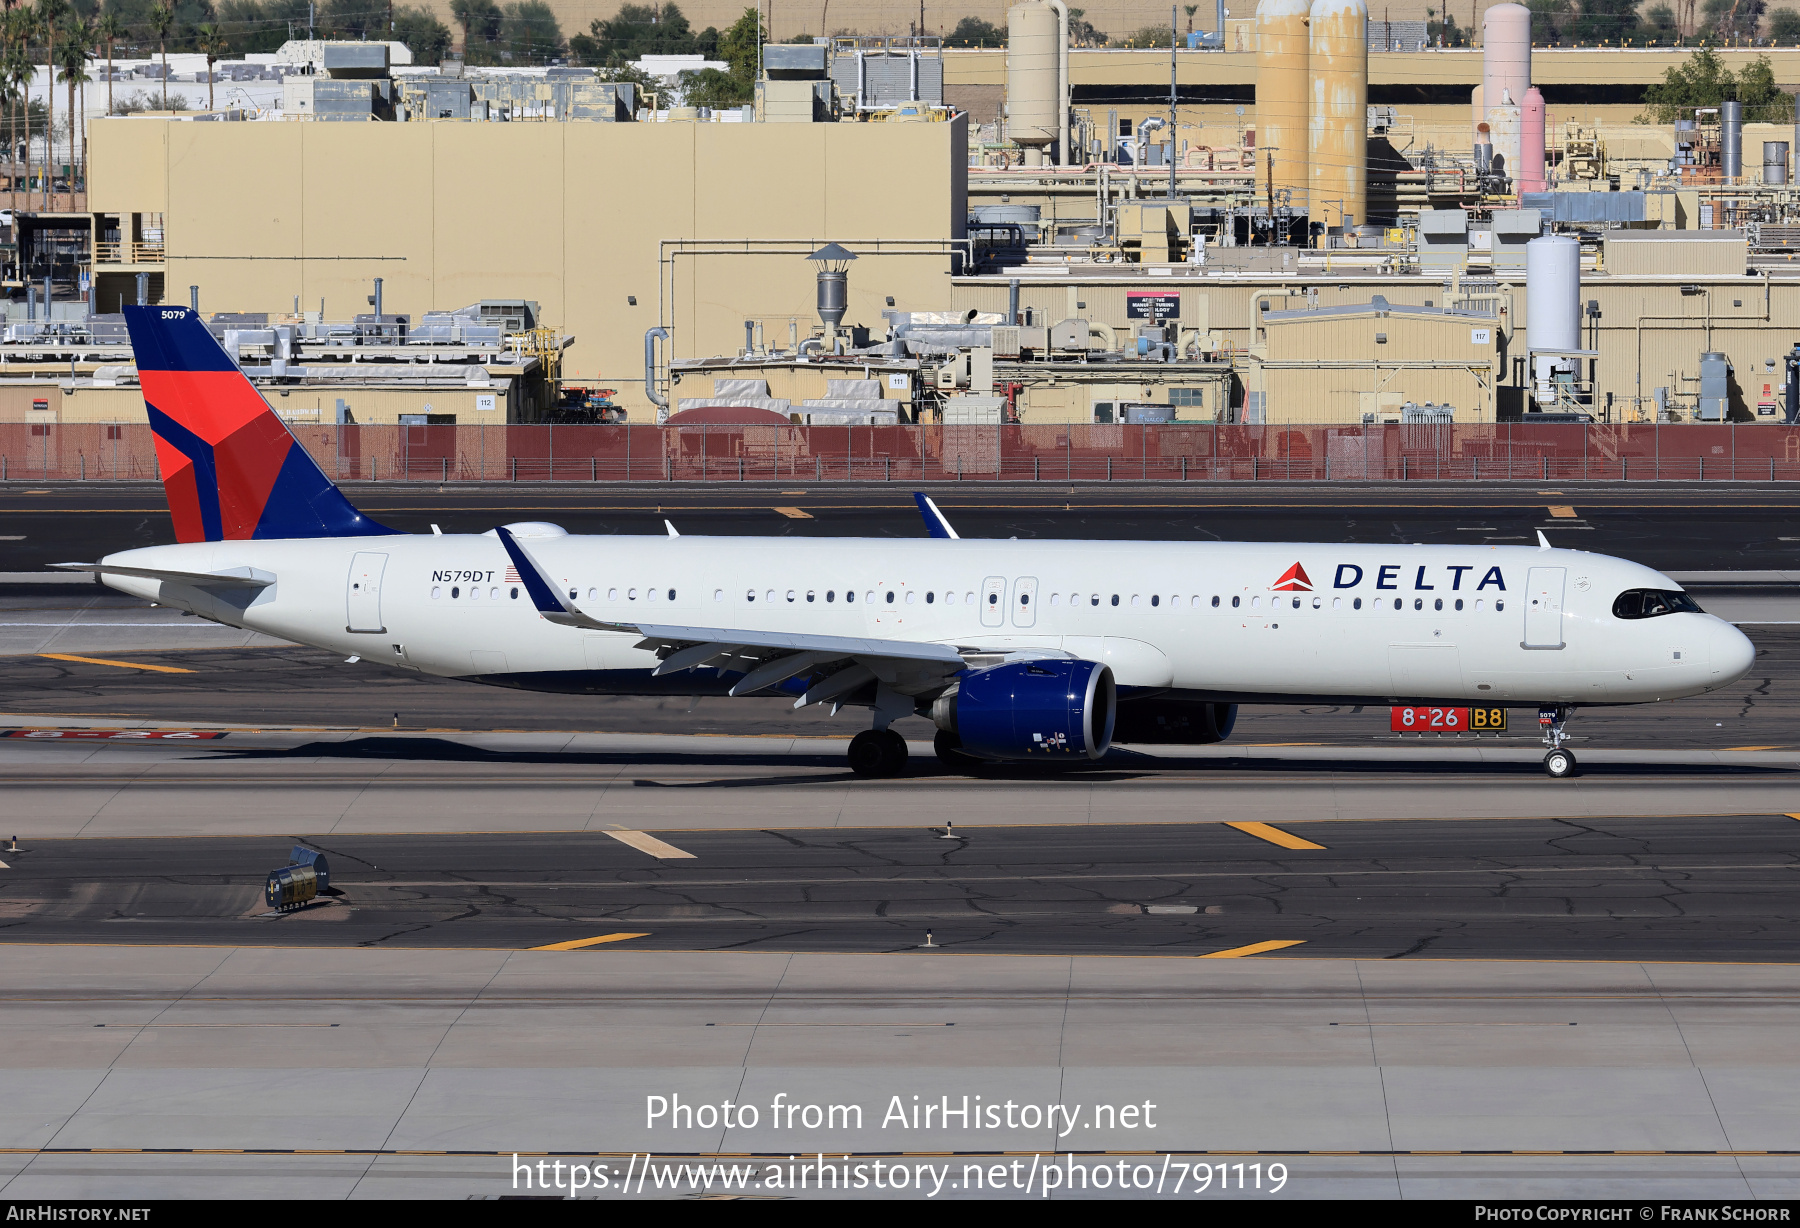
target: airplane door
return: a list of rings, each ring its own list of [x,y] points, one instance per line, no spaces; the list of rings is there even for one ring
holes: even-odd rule
[[[999,627],[1004,625],[1005,612],[1001,605],[1005,600],[1007,584],[1003,577],[989,577],[984,582],[981,611],[981,622],[984,627]]]
[[[1562,617],[1566,569],[1561,567],[1534,567],[1529,569],[1524,615],[1524,631],[1523,648],[1558,649],[1564,647]]]
[[[347,582],[347,630],[354,632],[385,632],[380,609],[380,585],[388,556],[384,553],[358,553],[354,554]]]
[[[1025,628],[1034,627],[1037,596],[1037,580],[1033,578],[1018,578],[1013,584],[1012,622],[1014,626]]]

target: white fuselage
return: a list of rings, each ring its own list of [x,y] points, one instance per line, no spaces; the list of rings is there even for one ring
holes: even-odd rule
[[[1226,699],[1464,700],[1473,703],[1632,703],[1697,694],[1731,683],[1748,670],[1755,651],[1738,629],[1710,615],[1686,612],[1629,621],[1613,616],[1613,600],[1626,589],[1679,589],[1669,578],[1629,561],[1577,551],[1508,547],[1045,541],[578,536],[520,536],[521,544],[584,614],[603,621],[936,642],[979,650],[1050,649],[1109,664],[1122,691],[1171,688]],[[720,680],[710,668],[649,680],[657,659],[634,635],[555,626],[538,615],[494,535],[446,535],[343,539],[240,541],[151,547],[108,556],[107,563],[199,573],[248,566],[277,577],[263,590],[204,590],[173,582],[107,575],[113,588],[274,636],[422,671],[555,689],[715,693]]]

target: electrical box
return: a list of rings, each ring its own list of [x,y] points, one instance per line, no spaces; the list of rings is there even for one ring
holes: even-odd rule
[[[1084,350],[1089,348],[1090,329],[1088,319],[1073,318],[1061,321],[1051,327],[1049,341],[1051,350]]]

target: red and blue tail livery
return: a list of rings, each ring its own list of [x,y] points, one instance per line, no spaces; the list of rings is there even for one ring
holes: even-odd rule
[[[229,540],[376,536],[396,533],[361,514],[328,479],[194,312],[184,307],[126,307],[124,311],[177,538],[182,543]]]

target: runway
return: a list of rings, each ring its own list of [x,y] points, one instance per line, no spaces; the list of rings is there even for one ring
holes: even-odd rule
[[[175,1196],[424,1198],[515,1196],[512,1152],[576,1152],[617,1174],[645,1153],[778,1161],[807,1150],[959,1166],[944,1188],[886,1197],[980,1197],[960,1166],[977,1159],[1286,1164],[1282,1193],[1211,1188],[1205,1197],[1787,1197],[1800,1193],[1793,1012],[1800,995],[1800,723],[1800,621],[1785,541],[1799,495],[1776,487],[1429,489],[944,489],[936,497],[966,535],[1432,541],[1549,538],[1682,571],[1765,572],[1700,589],[1706,607],[1741,620],[1759,648],[1752,674],[1726,692],[1671,704],[1581,711],[1571,724],[1581,777],[1548,781],[1528,712],[1500,737],[1397,738],[1381,710],[1337,706],[1245,708],[1232,741],[1212,748],[1127,746],[1080,770],[949,772],[931,756],[926,722],[903,720],[914,758],[904,779],[860,781],[842,761],[855,722],[774,700],[593,700],[452,683],[205,625],[78,585],[0,588],[0,930],[8,974],[0,980],[0,1194],[8,1198]],[[551,519],[581,531],[763,533],[919,535],[908,491],[380,488],[350,496],[396,528],[483,529],[515,519]],[[160,489],[85,487],[35,494],[0,488],[1,572],[167,539]],[[650,1096],[861,1106],[858,1127],[677,1129],[645,1122]],[[1023,1125],[986,1134],[882,1125],[887,1104],[963,1096],[1060,1105],[1081,1121],[1069,1134]],[[260,888],[298,840],[327,853],[335,891],[307,908],[274,916]],[[1126,1129],[1098,1109],[1150,1101],[1159,1125]],[[699,1194],[675,1179],[641,1197]],[[753,1196],[830,1196],[759,1185]]]
[[[1753,483],[1580,484],[1500,483],[1437,485],[1409,483],[1046,484],[941,484],[925,487],[964,537],[1466,544],[1529,544],[1541,530],[1558,546],[1615,554],[1664,570],[1784,570],[1800,559],[1800,491],[1790,485]],[[925,533],[908,487],[866,483],[852,486],[664,486],[378,483],[344,483],[345,495],[373,518],[407,532],[481,532],[515,520],[552,520],[574,533],[663,534],[665,518],[690,535],[917,536]],[[91,561],[109,552],[170,541],[171,529],[162,489],[154,483],[65,483],[38,485],[0,483],[0,518],[12,540],[0,544],[0,572],[32,572],[63,561]]]
[[[632,830],[474,835],[294,835],[330,857],[334,894],[294,913],[274,914],[261,897],[266,872],[287,862],[290,840],[278,838],[24,840],[0,883],[0,941],[224,945],[524,948],[623,941],[636,950],[914,952],[928,942],[948,953],[1191,955],[1282,950],[1317,957],[1799,961],[1796,819],[1772,814],[1678,819],[1300,822],[1245,829],[1223,823],[999,827],[965,824],[960,835],[926,827],[660,831],[651,840]]]

